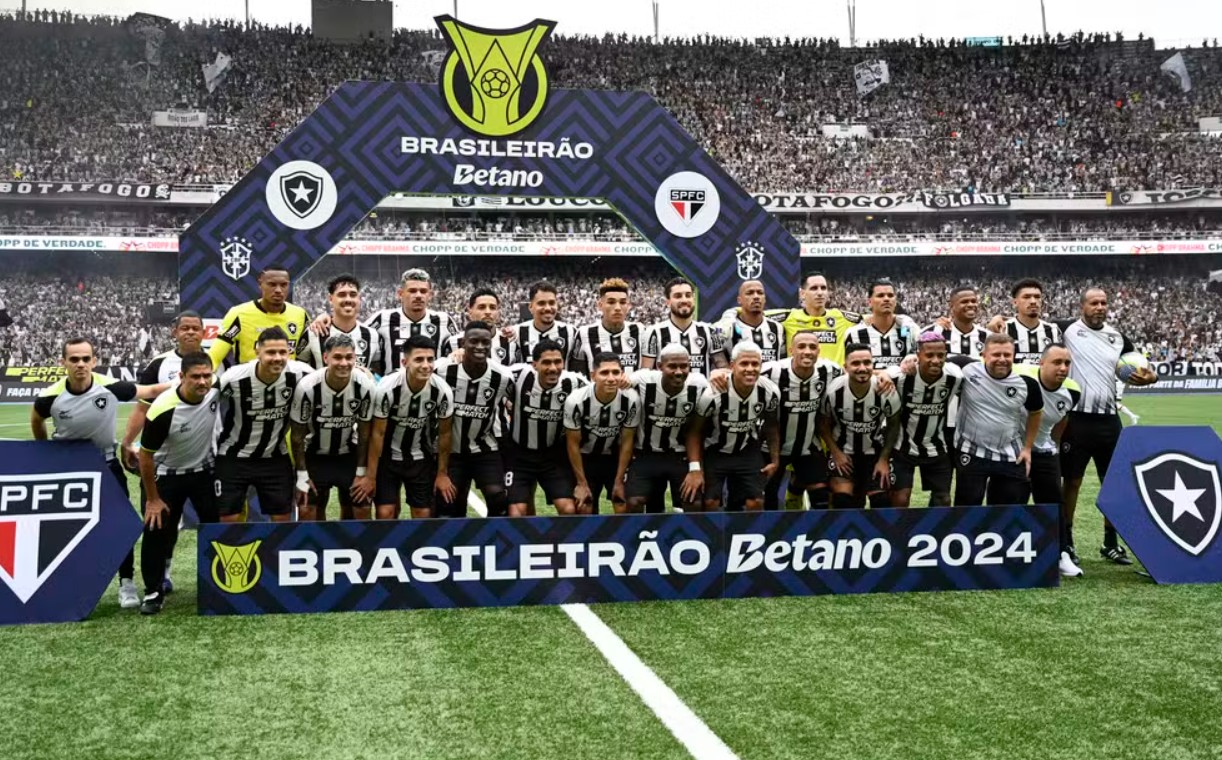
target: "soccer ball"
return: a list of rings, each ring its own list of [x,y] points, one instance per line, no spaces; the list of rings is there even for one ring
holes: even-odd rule
[[[510,82],[508,76],[503,70],[494,68],[483,73],[480,78],[479,83],[480,90],[485,96],[496,99],[506,96],[509,92],[510,88]]]
[[[1116,375],[1117,379],[1123,382],[1127,382],[1137,370],[1149,367],[1149,362],[1143,354],[1134,351],[1123,354],[1119,359],[1116,368]]]

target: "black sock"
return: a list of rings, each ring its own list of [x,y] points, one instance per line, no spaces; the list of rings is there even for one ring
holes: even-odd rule
[[[1118,536],[1115,527],[1109,524],[1105,524],[1103,544],[1105,548],[1118,548]]]
[[[818,509],[827,509],[829,505],[829,498],[830,490],[826,487],[816,487],[808,491],[809,506],[811,510]]]
[[[855,508],[855,500],[853,494],[832,492],[830,501],[832,509],[850,509]]]

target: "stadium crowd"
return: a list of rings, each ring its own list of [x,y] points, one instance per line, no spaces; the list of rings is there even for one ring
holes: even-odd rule
[[[1070,38],[1009,40],[998,48],[940,39],[882,41],[870,49],[845,49],[834,40],[798,39],[747,41],[706,38],[653,41],[645,38],[556,36],[545,45],[550,79],[555,86],[645,90],[653,93],[741,184],[754,191],[958,189],[1067,192],[1222,185],[1222,141],[1199,134],[1197,118],[1222,113],[1222,55],[1214,39],[1184,53],[1194,87],[1187,94],[1158,68],[1170,53],[1147,40],[1080,34]],[[145,47],[119,19],[39,12],[22,17],[0,15],[0,169],[5,177],[32,179],[100,179],[223,183],[240,177],[341,82],[349,79],[435,81],[436,52],[444,47],[436,32],[398,30],[391,41],[339,46],[314,38],[307,30],[240,25],[233,22],[173,24],[167,27],[158,65],[143,64]],[[857,96],[852,65],[875,57],[889,61],[892,81],[865,97]],[[173,107],[208,111],[209,129],[153,128],[149,112]],[[200,70],[221,51],[234,60],[223,84],[208,94]],[[824,138],[822,125],[850,122],[869,125],[872,139]]]
[[[1077,312],[1079,295],[1088,284],[1104,288],[1110,294],[1112,318],[1151,359],[1222,361],[1222,300],[1202,290],[1208,270],[1222,268],[1222,259],[1209,256],[1161,256],[1157,260],[1132,257],[1078,257],[1071,261],[1047,257],[997,258],[986,260],[905,259],[901,264],[882,258],[805,262],[806,268],[822,267],[832,280],[832,302],[842,308],[864,311],[867,285],[875,277],[888,276],[898,283],[901,307],[923,325],[946,312],[949,290],[965,282],[979,286],[983,315],[1012,313],[1008,288],[1017,280],[1030,275],[1044,281],[1046,318],[1070,317]],[[72,253],[37,264],[15,254],[0,255],[0,298],[14,324],[0,328],[0,365],[16,366],[56,364],[63,334],[94,335],[100,344],[100,365],[139,366],[168,343],[166,327],[149,320],[146,310],[159,302],[178,300],[173,257],[145,254],[100,255]],[[364,314],[395,304],[399,273],[410,266],[423,266],[432,273],[435,284],[433,308],[450,314],[462,324],[468,295],[477,287],[490,286],[501,295],[505,323],[527,318],[522,309],[530,283],[543,278],[556,283],[560,293],[560,319],[581,325],[595,320],[598,283],[609,276],[622,276],[632,284],[632,319],[649,325],[665,318],[662,284],[674,274],[661,259],[484,259],[361,256],[326,258],[294,286],[293,300],[314,315],[326,309],[326,281],[347,269],[363,281]],[[769,294],[771,307],[793,306],[791,294]]]

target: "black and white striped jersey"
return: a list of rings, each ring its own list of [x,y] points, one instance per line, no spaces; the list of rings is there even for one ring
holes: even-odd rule
[[[272,384],[264,384],[258,377],[256,371],[257,359],[230,368],[223,373],[218,386],[221,399],[221,427],[217,443],[217,455],[244,458],[266,458],[287,454],[286,434],[289,414],[295,389],[304,378],[314,371],[309,365],[293,360],[288,361],[284,370]]]
[[[879,453],[884,441],[884,431],[888,419],[900,411],[900,401],[898,393],[893,389],[885,394],[878,391],[878,379],[871,376],[870,384],[864,395],[859,398],[852,392],[849,375],[843,375],[831,382],[825,395],[822,413],[832,420],[832,433],[839,448],[847,455],[859,454],[872,455]]]
[[[421,460],[435,455],[440,420],[454,417],[453,391],[435,371],[419,392],[411,389],[405,372],[401,369],[381,379],[375,390],[373,408],[374,417],[387,420],[382,455],[396,462]]]
[[[572,325],[558,320],[545,330],[539,330],[532,320],[520,323],[514,326],[512,339],[516,350],[512,363],[527,363],[532,361],[534,347],[544,339],[552,340],[560,344],[563,350],[563,356],[566,367],[572,354],[575,338],[575,329]]]
[[[952,399],[957,397],[962,387],[962,372],[958,365],[947,362],[937,380],[926,382],[917,370],[909,375],[903,374],[898,366],[888,367],[888,373],[895,385],[900,398],[900,412],[901,434],[894,451],[914,457],[927,457],[940,456],[949,452],[952,447],[946,432],[948,415]]]
[[[1019,321],[1015,316],[1006,320],[1004,330],[1015,342],[1016,353],[1015,362],[1021,364],[1038,364],[1044,351],[1050,344],[1062,341],[1062,331],[1056,324],[1040,320],[1035,328],[1028,328]]]
[[[581,432],[581,453],[595,455],[612,455],[618,453],[619,437],[622,430],[639,428],[641,418],[641,407],[638,394],[632,389],[617,390],[611,400],[604,403],[597,398],[594,385],[590,384],[580,388],[565,401],[565,429]]]
[[[156,475],[175,475],[206,471],[213,466],[214,459],[214,438],[219,406],[219,390],[211,388],[200,403],[192,404],[183,399],[176,386],[160,394],[149,408],[141,434],[141,448],[152,453]]]
[[[137,384],[142,385],[156,385],[164,383],[173,383],[180,380],[181,362],[181,355],[175,350],[170,350],[157,355],[142,369],[137,377]],[[139,400],[143,405],[150,406],[153,400]]]
[[[1043,410],[1043,399],[1038,380],[1015,372],[1002,379],[993,378],[982,363],[974,362],[962,368],[963,380],[956,428],[955,447],[959,452],[992,461],[1014,462],[1022,450],[1029,413]]]
[[[843,368],[827,359],[818,359],[810,376],[804,379],[793,370],[792,360],[785,359],[766,363],[761,370],[761,376],[770,380],[777,388],[780,395],[779,426],[783,456],[796,455],[800,456],[820,452],[823,447],[818,436],[817,421],[825,392],[832,381],[843,374]]]
[[[357,365],[364,368],[383,367],[385,363],[382,338],[378,331],[367,324],[358,323],[351,331],[345,331],[332,324],[325,335],[320,336],[308,330],[304,346],[298,353],[298,360],[309,364],[316,369],[320,369],[324,366],[323,357],[323,347],[330,336],[345,335],[352,339],[355,345]],[[387,370],[394,370],[391,365]]]
[[[515,362],[517,348],[511,339],[501,335],[499,331],[494,331],[491,350],[488,361],[507,366]],[[449,356],[462,347],[463,332],[452,336],[440,349],[439,358]]]
[[[626,322],[620,331],[614,333],[607,329],[600,322],[577,328],[572,356],[574,360],[583,362],[588,371],[593,369],[593,357],[602,352],[608,352],[617,355],[624,370],[633,371],[640,368],[646,329],[642,324],[634,322]]]
[[[509,395],[514,376],[507,367],[489,361],[484,373],[477,377],[471,377],[461,363],[445,358],[435,364],[435,375],[442,379],[451,390],[453,395],[452,452],[456,454],[470,454],[499,451],[496,436],[496,425],[498,414]]]
[[[904,315],[898,315],[892,327],[885,332],[881,332],[872,325],[863,324],[853,328],[846,335],[845,344],[858,343],[870,346],[874,367],[880,369],[899,365],[905,356],[915,353],[919,336],[919,327],[911,318]]]
[[[698,373],[689,373],[681,390],[673,396],[666,393],[662,386],[662,371],[643,368],[632,374],[632,383],[640,398],[642,415],[641,424],[635,437],[635,447],[638,452],[663,452],[686,453],[686,442],[683,431],[695,412],[696,404],[708,384],[706,379]]]
[[[720,331],[710,323],[694,321],[685,329],[681,329],[668,319],[650,326],[646,332],[646,345],[642,356],[655,359],[662,348],[671,343],[678,343],[689,351],[691,371],[707,376],[715,367],[713,356],[723,352]]]
[[[565,402],[578,390],[590,382],[576,373],[564,371],[555,385],[547,389],[541,385],[538,374],[531,365],[521,364],[510,368],[514,378],[509,397],[510,407],[509,436],[520,447],[532,450],[543,450],[551,447],[559,441],[564,420]]]
[[[940,327],[936,324],[932,324],[923,328],[921,332],[934,332],[943,336],[947,342],[947,356],[964,355],[977,359],[982,357],[985,342],[990,332],[984,327],[974,326],[966,332],[961,332],[957,326],[952,325],[947,328]]]
[[[1074,379],[1082,390],[1082,399],[1076,411],[1093,414],[1114,414],[1118,412],[1116,368],[1120,356],[1134,350],[1131,342],[1113,326],[1106,323],[1099,329],[1092,328],[1079,319],[1063,327],[1064,342],[1070,350],[1072,361],[1069,378]]]
[[[362,371],[356,370],[343,388],[337,391],[326,380],[328,370],[324,368],[312,372],[301,380],[295,389],[290,417],[291,421],[308,427],[306,456],[338,456],[357,451],[356,424],[372,420],[372,405],[376,382]]]
[[[762,362],[770,362],[785,358],[786,354],[785,330],[780,322],[765,317],[759,326],[754,326],[742,321],[738,309],[733,309],[714,325],[719,332],[720,339],[728,361],[735,345],[743,341],[753,342],[761,348]]]
[[[709,418],[710,423],[704,443],[706,452],[711,450],[727,454],[736,454],[753,448],[758,450],[762,441],[761,431],[767,418],[776,419],[780,403],[780,392],[768,378],[761,377],[744,397],[735,389],[732,379],[728,379],[726,391],[719,392],[710,386],[704,390],[697,404],[697,413],[702,417]]]
[[[446,313],[427,309],[422,319],[414,321],[405,314],[401,307],[379,310],[364,323],[372,328],[380,335],[383,352],[382,373],[388,374],[401,366],[401,360],[404,352],[403,345],[410,336],[422,335],[433,340],[437,345],[439,350],[449,339],[451,335],[459,334],[458,328],[452,317]]]

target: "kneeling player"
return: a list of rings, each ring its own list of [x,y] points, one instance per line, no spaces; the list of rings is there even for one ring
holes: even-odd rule
[[[456,490],[448,475],[452,438],[453,402],[452,391],[435,372],[435,343],[430,339],[420,335],[410,337],[403,346],[402,368],[383,378],[377,386],[373,407],[374,420],[368,459],[369,472],[376,478],[377,519],[393,519],[398,515],[401,491],[405,493],[411,516],[416,519],[433,518],[435,493],[452,502]]]
[[[847,373],[831,383],[825,395],[819,430],[829,453],[831,504],[834,509],[864,508],[867,496],[873,509],[889,506],[887,494],[890,484],[890,456],[899,434],[900,399],[894,388],[886,393],[879,391],[870,348],[864,344],[852,343],[845,347],[845,365]]]
[[[597,514],[603,492],[609,498],[616,514],[627,512],[624,488],[624,478],[632,456],[635,434],[641,416],[639,399],[635,390],[619,388],[624,374],[618,354],[607,352],[599,352],[593,355],[591,376],[594,383],[578,389],[565,403],[565,423],[568,458],[576,479],[575,497],[579,514]]]
[[[779,390],[770,380],[760,377],[761,350],[754,342],[742,341],[731,352],[731,374],[726,389],[720,392],[711,387],[704,391],[697,405],[697,414],[704,422],[693,426],[689,433],[687,449],[689,462],[708,464],[703,479],[703,506],[705,511],[715,511],[722,506],[723,489],[728,493],[726,508],[731,511],[764,509],[763,488],[779,467],[781,449],[778,428]],[[768,441],[769,460],[761,470],[762,438]]]
[[[900,400],[900,438],[891,462],[892,480],[891,505],[895,507],[909,507],[916,473],[919,469],[924,489],[930,492],[929,506],[950,506],[954,465],[950,443],[946,438],[947,413],[951,400],[958,397],[962,382],[962,372],[956,364],[947,362],[948,345],[944,336],[936,331],[921,334],[917,341],[917,366],[911,374],[905,374],[900,366],[888,367],[888,373],[893,378]]]
[[[358,370],[356,344],[350,336],[337,332],[326,339],[322,348],[323,368],[310,373],[296,386],[290,416],[290,442],[297,471],[296,496],[299,521],[326,521],[326,508],[333,488],[337,491],[341,507],[358,519],[368,519],[374,480],[368,476],[365,465],[369,442],[374,382],[365,372]]]

